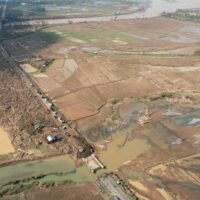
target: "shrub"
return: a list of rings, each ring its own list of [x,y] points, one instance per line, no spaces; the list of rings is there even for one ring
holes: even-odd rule
[[[161,92],[161,93],[160,97],[163,98],[170,98],[174,95],[170,92]]]

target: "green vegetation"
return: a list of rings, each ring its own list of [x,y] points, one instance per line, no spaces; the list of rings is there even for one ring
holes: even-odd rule
[[[113,14],[113,12],[121,11],[124,12],[129,12],[128,8],[134,6],[140,7],[140,5],[143,0],[16,0],[8,4],[7,11],[6,20],[11,21],[27,20],[29,19],[38,18],[42,19],[48,17],[64,17],[68,14],[80,13],[82,15],[90,15]],[[121,4],[121,9],[120,7]]]
[[[66,156],[62,156],[58,157],[44,160],[34,161],[27,162],[0,168],[0,184],[3,184],[15,181],[22,181],[30,178],[33,179],[38,179],[42,181],[48,180],[54,181],[55,179],[58,180],[68,179],[72,181],[79,182],[92,180],[92,178],[93,178],[89,172],[89,170],[87,174],[87,169],[83,167],[84,168],[76,168],[76,167],[73,160],[72,160]],[[84,170],[85,177],[81,175]]]
[[[170,98],[174,95],[170,92],[166,92],[168,91],[165,92],[161,92],[160,97],[163,98]]]
[[[55,33],[46,31],[39,31],[35,33],[34,36],[40,38],[40,40],[46,41],[47,43],[50,42],[50,43],[55,42],[61,39],[62,37],[59,35]]]
[[[198,50],[194,52],[195,57],[196,56],[200,56],[200,50]]]
[[[100,45],[98,46],[105,45],[103,46],[108,45],[110,48],[110,42],[113,42],[113,40],[117,40],[115,41],[117,44],[117,41],[124,43],[129,43],[135,41],[135,37],[133,36],[126,35],[126,34],[113,31],[110,30],[106,28],[98,27],[94,27],[96,28],[91,27],[87,29],[83,26],[81,30],[75,26],[76,27],[71,28],[67,28],[66,26],[64,27],[57,27],[55,32],[55,27],[52,31],[52,28],[47,29],[47,31],[51,32],[56,34],[64,37],[67,39],[71,40],[75,39],[79,40],[83,42],[94,43]]]
[[[26,162],[0,168],[0,196],[7,194],[14,194],[28,189],[32,187],[37,185],[41,185],[46,187],[50,187],[59,184],[63,184],[71,182],[75,182],[77,183],[91,181],[91,182],[95,181],[96,176],[90,173],[88,169],[84,167],[77,168],[72,160],[66,156],[62,156],[43,160]]]
[[[64,173],[71,172],[74,168],[75,167],[73,163],[70,159],[62,160],[63,159],[59,160],[49,159],[50,160],[45,160],[33,161],[25,163],[21,163],[16,165],[12,165],[7,167],[4,167],[0,168],[0,184],[7,183],[11,181],[18,180],[22,180],[26,179],[30,177],[37,177],[45,174],[56,173],[54,172]]]
[[[45,15],[46,11],[46,9],[45,8],[40,6],[37,6],[33,8],[29,15],[37,16],[41,16]]]
[[[120,99],[113,99],[112,102],[112,104],[116,104],[120,102]]]
[[[23,19],[24,15],[23,11],[22,11],[18,9],[9,9],[7,10],[6,19],[8,21],[15,21]]]
[[[173,13],[163,13],[163,16],[177,19],[182,20],[196,22],[200,22],[200,10],[191,10],[193,9],[183,10],[180,9],[175,12]]]
[[[173,97],[173,93],[168,91],[163,91],[165,92],[162,92],[158,95],[157,95],[150,97],[150,100],[153,101],[166,98],[172,98]]]
[[[186,95],[185,98],[193,102],[195,101],[195,97],[194,96]]]

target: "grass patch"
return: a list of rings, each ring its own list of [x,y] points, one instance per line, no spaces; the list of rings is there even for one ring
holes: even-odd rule
[[[40,176],[44,174],[59,173],[64,173],[71,172],[75,167],[74,163],[70,159],[62,160],[47,159],[47,160],[32,161],[30,162],[22,163],[10,166],[0,168],[0,184],[26,179],[30,177],[36,177]]]
[[[192,9],[185,9],[187,10],[183,9],[185,10],[181,9],[178,9],[176,12],[172,13],[165,13],[161,14],[165,17],[168,17],[177,19],[186,21],[199,22],[200,22],[200,10]]]
[[[200,56],[200,49],[194,52],[194,56]]]
[[[104,44],[108,43],[117,38],[122,41],[127,42],[127,43],[135,40],[135,38],[134,37],[113,31],[100,27],[82,27],[81,29],[76,27],[76,25],[72,26],[70,29],[65,27],[66,28],[59,28],[55,30],[62,32],[66,39],[69,38],[73,38],[81,40],[89,43],[93,43]]]
[[[174,95],[170,92],[164,91],[166,92],[161,92],[160,97],[163,98],[170,98]]]
[[[43,31],[38,31],[40,32],[36,32],[34,35],[39,38],[41,39],[39,40],[43,40],[47,42],[55,42],[61,39],[62,37],[59,35],[55,33],[51,32]]]
[[[72,160],[66,156],[60,156],[58,157],[44,160],[36,161],[32,161],[24,163],[21,163],[14,165],[0,168],[0,196],[9,195],[15,194],[21,192],[30,188],[34,186],[40,185],[46,187],[50,187],[59,184],[63,184],[73,182],[79,183],[86,182],[94,182],[96,179],[96,175],[92,174],[86,167],[81,167],[77,168]]]
[[[165,91],[163,92],[162,92],[158,95],[152,96],[151,95],[150,100],[153,101],[166,98],[172,98],[173,97],[173,93],[172,92]]]

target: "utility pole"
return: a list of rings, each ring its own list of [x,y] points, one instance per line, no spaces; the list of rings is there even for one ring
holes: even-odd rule
[[[0,21],[0,32],[2,32],[4,19],[6,15],[7,4],[9,0],[5,0],[5,2],[2,13]]]

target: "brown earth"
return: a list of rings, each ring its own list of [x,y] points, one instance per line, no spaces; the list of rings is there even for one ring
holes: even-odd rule
[[[187,161],[189,155],[198,155],[200,146],[199,133],[199,105],[200,95],[199,91],[200,79],[200,57],[192,54],[200,47],[199,43],[200,35],[193,32],[193,26],[200,30],[200,25],[187,22],[183,22],[158,17],[158,18],[130,20],[104,23],[74,24],[60,27],[52,27],[44,31],[62,32],[63,37],[46,47],[37,49],[37,43],[33,51],[45,59],[51,58],[55,61],[44,72],[30,73],[33,79],[40,87],[53,101],[66,118],[75,122],[79,131],[97,147],[100,158],[108,152],[112,152],[113,157],[120,155],[116,152],[125,152],[129,160],[125,161],[119,157],[119,172],[130,184],[137,193],[147,198],[156,200],[165,199],[187,199],[190,195],[196,199],[199,195],[199,174],[198,169],[199,165],[198,158],[192,158]],[[148,122],[142,125],[138,123],[138,119],[144,115],[148,107]],[[143,152],[138,147],[139,155],[133,157],[137,147],[134,142],[142,143],[145,147]],[[31,47],[30,38],[20,38],[20,42],[24,42],[27,47]],[[68,66],[67,58],[78,65],[75,67]],[[114,162],[109,158],[110,165],[111,167]],[[37,194],[48,193],[42,191]],[[117,134],[121,136],[117,139]],[[167,115],[168,110],[171,114]],[[102,145],[104,150],[101,150]]]
[[[33,159],[34,157],[38,157],[45,156],[62,153],[62,148],[67,145],[63,142],[59,148],[59,145],[52,146],[48,146],[46,138],[49,133],[54,134],[63,134],[54,120],[41,102],[36,95],[36,94],[31,91],[30,85],[16,67],[11,65],[5,58],[2,51],[0,53],[0,80],[1,84],[0,89],[0,127],[4,129],[8,133],[7,137],[1,130],[1,139],[3,143],[1,146],[2,149],[0,154],[4,153],[0,157],[0,164],[12,161],[16,161],[24,159]],[[37,129],[36,126],[38,125],[42,128]],[[11,146],[10,141],[12,144]]]
[[[99,200],[103,200],[103,199],[97,190],[97,189],[94,184],[89,184],[85,183],[87,184],[74,185],[54,187],[49,189],[36,189],[31,190],[25,194],[25,200],[39,200],[37,199],[43,200],[47,200],[45,199],[52,200],[95,200],[93,199]]]

